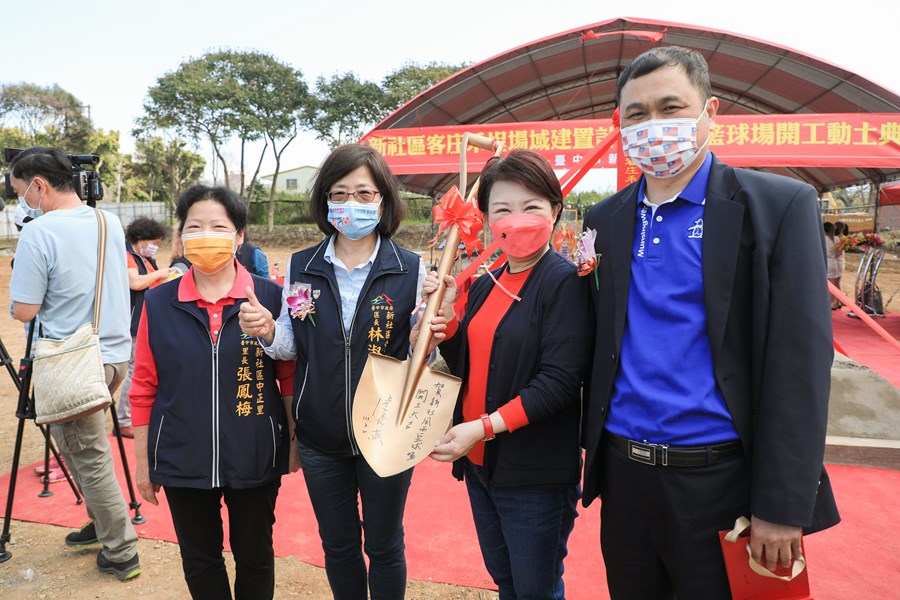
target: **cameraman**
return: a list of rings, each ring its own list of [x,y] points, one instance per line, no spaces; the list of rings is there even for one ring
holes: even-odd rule
[[[93,209],[82,202],[73,185],[73,163],[64,152],[54,148],[34,147],[20,152],[11,162],[10,180],[22,207],[35,220],[21,231],[9,288],[15,317],[22,322],[31,321],[39,312],[44,337],[59,339],[72,335],[79,326],[92,320],[98,245],[98,225]],[[100,542],[103,546],[97,557],[98,569],[123,581],[141,574],[136,547],[137,538],[115,476],[109,443],[105,430],[105,411],[99,411],[73,421],[49,426],[50,430],[82,491],[91,523],[66,537],[66,545],[77,546]],[[129,287],[125,263],[125,244],[121,223],[116,216],[104,211],[108,232],[100,330],[100,342],[111,396],[124,379],[130,354]]]

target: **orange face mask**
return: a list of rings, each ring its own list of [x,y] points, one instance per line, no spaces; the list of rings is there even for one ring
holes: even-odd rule
[[[205,274],[210,275],[216,273],[226,266],[234,257],[235,249],[234,245],[236,232],[197,232],[193,233],[182,234],[182,241],[184,249],[184,255],[196,269]]]

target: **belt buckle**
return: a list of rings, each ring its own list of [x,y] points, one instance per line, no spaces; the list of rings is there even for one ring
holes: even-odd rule
[[[653,466],[658,464],[662,466],[668,466],[667,445],[645,442],[643,443],[632,440],[628,440],[628,457],[633,460]]]

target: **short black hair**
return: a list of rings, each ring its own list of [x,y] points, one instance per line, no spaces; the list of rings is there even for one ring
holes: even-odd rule
[[[10,169],[13,176],[24,181],[30,182],[36,175],[45,178],[53,188],[61,192],[74,192],[73,173],[73,165],[67,154],[58,148],[37,146],[23,150],[11,160]]]
[[[134,244],[140,241],[163,239],[167,236],[168,230],[165,225],[147,216],[139,216],[128,225],[125,230],[125,238],[130,244]]]
[[[618,79],[616,103],[620,105],[622,89],[630,81],[651,73],[664,66],[679,66],[683,68],[693,86],[697,89],[704,102],[712,96],[712,92],[709,77],[708,65],[704,57],[696,51],[677,46],[665,46],[651,49],[634,58],[621,73]]]
[[[248,212],[246,205],[237,193],[230,189],[222,186],[193,185],[180,195],[176,208],[176,215],[179,221],[178,230],[182,232],[189,208],[199,201],[210,200],[217,202],[224,207],[229,218],[235,226],[237,232],[243,232],[247,226]]]
[[[558,206],[562,209],[563,199],[559,179],[546,159],[531,150],[514,149],[505,157],[492,157],[486,164],[482,172],[477,195],[478,206],[484,215],[488,213],[490,195],[493,185],[498,181],[505,181],[519,184],[540,197],[548,200],[553,208]],[[556,216],[555,226],[561,218],[562,210]]]
[[[316,177],[310,193],[310,216],[325,235],[330,235],[338,231],[328,220],[327,194],[336,182],[361,166],[367,167],[381,196],[381,216],[376,230],[384,236],[390,238],[395,234],[403,218],[404,210],[396,180],[383,156],[374,147],[364,144],[346,144],[335,149],[323,162]]]
[[[823,224],[823,229],[825,233],[831,234],[835,233],[835,224],[829,221],[825,221]]]

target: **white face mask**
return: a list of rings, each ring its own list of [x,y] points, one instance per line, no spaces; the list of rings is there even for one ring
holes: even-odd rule
[[[22,195],[18,196],[18,200],[19,204],[22,208],[27,216],[33,220],[43,215],[43,211],[41,209],[42,198],[40,199],[38,208],[31,208],[27,203],[25,197],[35,181],[33,179]]]
[[[621,132],[624,153],[647,175],[658,178],[669,178],[677,175],[689,167],[709,142],[709,134],[702,146],[697,147],[697,124],[706,112],[709,99],[697,119],[686,118],[672,119],[654,119],[623,128]]]

